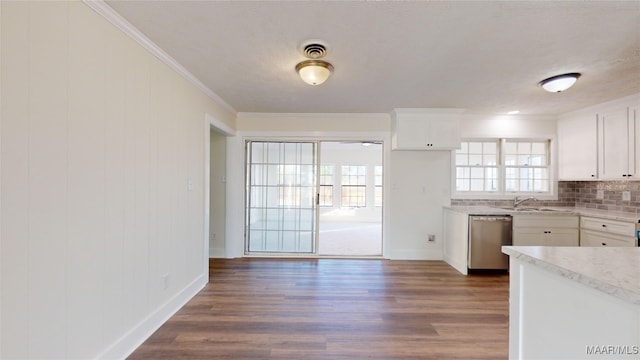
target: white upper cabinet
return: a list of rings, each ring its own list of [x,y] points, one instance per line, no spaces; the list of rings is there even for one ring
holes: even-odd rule
[[[636,155],[635,151],[636,145],[636,138],[634,109],[630,107],[624,107],[609,111],[604,111],[598,114],[600,122],[602,150],[600,158],[600,162],[602,169],[602,179],[629,179],[636,176]]]
[[[631,146],[629,150],[632,155],[633,159],[629,159],[633,164],[633,169],[634,171],[631,178],[635,180],[640,180],[640,99],[638,99],[634,106],[629,109],[630,126],[633,130],[634,138],[635,140],[632,147]]]
[[[597,129],[598,123],[596,114],[585,114],[565,118],[558,122],[559,154],[559,178],[564,179],[577,180],[594,179],[598,179],[598,152]]]
[[[628,180],[640,180],[640,113],[640,94],[635,95],[561,116],[558,123],[559,161],[559,180],[590,180],[607,179]]]
[[[392,150],[452,150],[460,147],[460,130],[459,128],[461,109],[408,109],[395,109],[392,114]]]

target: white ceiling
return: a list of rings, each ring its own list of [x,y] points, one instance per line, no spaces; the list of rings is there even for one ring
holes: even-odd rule
[[[628,1],[569,1],[442,2],[260,1],[255,2],[217,1],[106,1],[110,6],[147,36],[238,112],[318,113],[387,113],[396,107],[441,107],[462,108],[479,113],[502,113],[517,109],[523,114],[558,114],[628,95],[640,92],[640,0]],[[300,44],[307,39],[322,39],[330,46],[326,58],[336,69],[327,83],[315,87],[305,84],[295,73],[294,66],[305,58],[299,51]],[[583,74],[574,87],[562,93],[547,93],[536,85],[541,79],[566,72],[579,72]]]

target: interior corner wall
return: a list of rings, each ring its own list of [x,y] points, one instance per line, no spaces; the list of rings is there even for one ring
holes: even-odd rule
[[[393,259],[428,260],[443,260],[443,206],[448,205],[450,200],[451,151],[391,151],[391,164],[385,168],[391,173],[390,196],[386,197],[385,211],[389,211],[391,228],[388,247],[389,258]],[[427,241],[429,233],[435,235],[436,241],[431,243]]]
[[[123,358],[206,283],[204,217],[205,148],[202,121],[205,112],[231,124],[235,120],[230,113],[95,12],[81,2],[1,2],[1,97],[1,213],[0,217],[1,265],[1,316],[0,358]]]

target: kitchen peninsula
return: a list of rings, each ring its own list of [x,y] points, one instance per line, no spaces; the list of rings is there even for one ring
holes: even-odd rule
[[[640,248],[606,247],[535,247],[505,246],[502,251],[510,257],[510,293],[509,358],[514,359],[637,359],[640,354]]]

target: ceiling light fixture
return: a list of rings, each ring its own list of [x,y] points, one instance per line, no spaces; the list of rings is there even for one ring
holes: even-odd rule
[[[568,73],[564,74],[555,76],[542,80],[537,84],[543,88],[543,89],[549,92],[561,92],[566,90],[572,86],[577,80],[581,75],[580,73]]]
[[[309,41],[301,47],[301,52],[311,60],[306,60],[297,64],[295,68],[302,80],[311,85],[318,85],[324,83],[329,77],[333,71],[334,67],[330,63],[320,59],[326,55],[326,46],[316,41]]]

